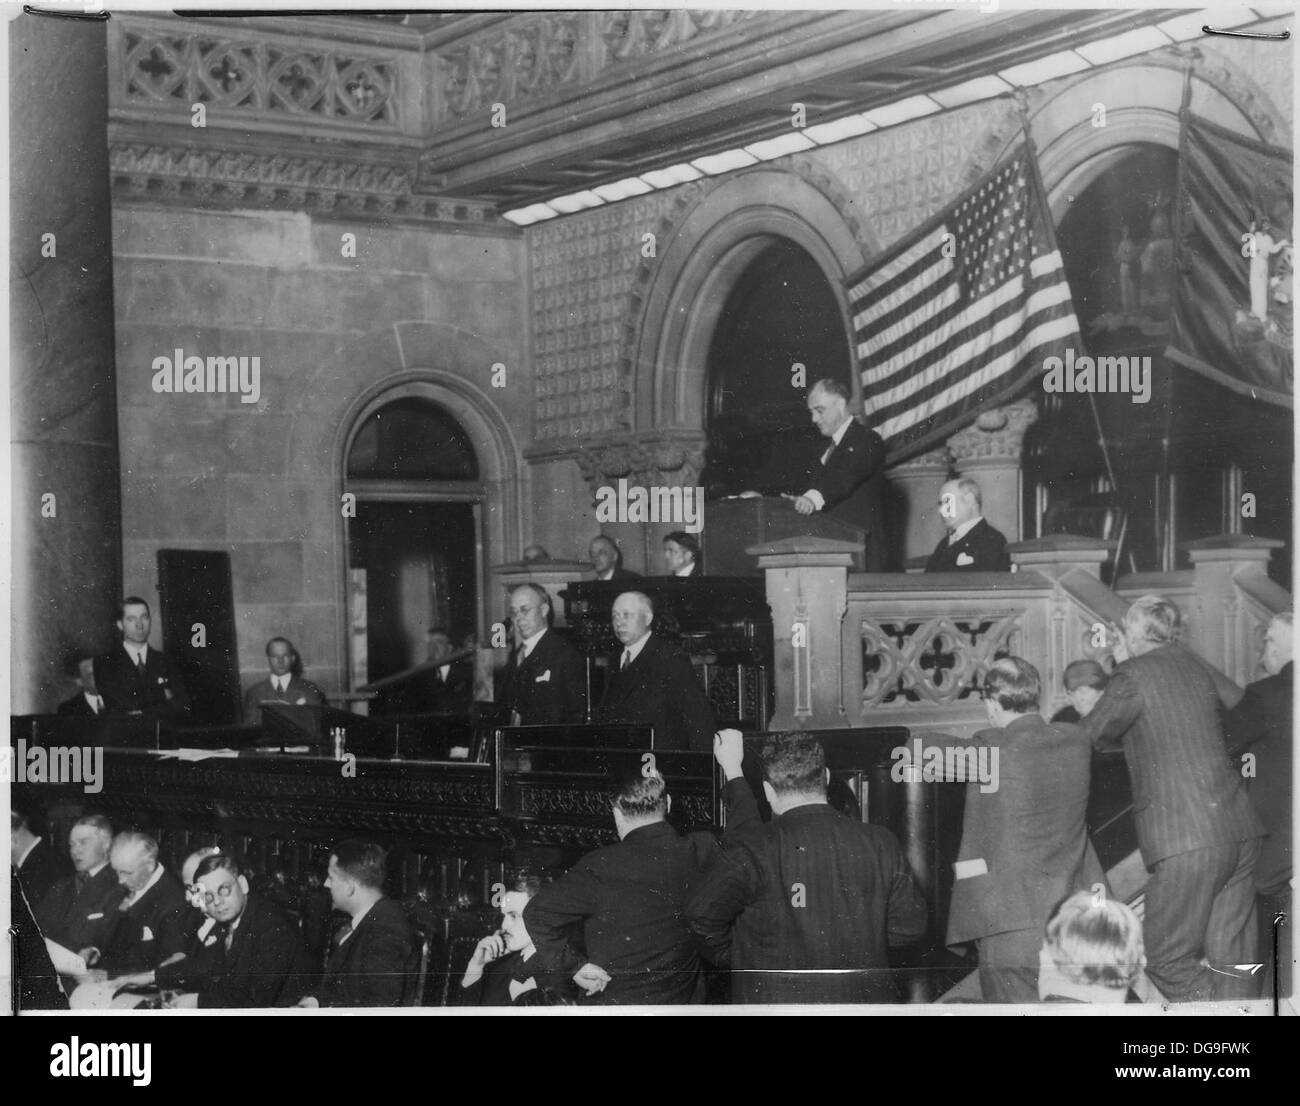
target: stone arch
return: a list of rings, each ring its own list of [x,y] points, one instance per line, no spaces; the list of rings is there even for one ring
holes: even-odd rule
[[[1177,149],[1179,141],[1179,117],[1188,58],[1173,51],[1144,56],[1088,72],[1064,82],[1051,92],[1038,88],[1030,93],[1029,125],[1054,222],[1059,223],[1072,199],[1138,143],[1155,144]],[[1288,135],[1286,121],[1266,93],[1231,61],[1211,50],[1201,50],[1193,68],[1191,111],[1257,140],[1275,142]],[[985,158],[972,175],[977,176],[1004,158],[1021,138],[1019,122],[1012,122],[995,141],[985,145]],[[1106,126],[1093,127],[1093,106],[1096,102],[1106,105]]]
[[[694,191],[691,202],[661,237],[657,260],[639,273],[640,314],[628,344],[627,366],[634,394],[634,426],[638,433],[672,430],[695,431],[703,439],[706,404],[706,364],[709,345],[726,296],[750,261],[776,238],[787,238],[808,252],[822,269],[837,298],[851,348],[851,323],[844,280],[879,249],[852,210],[852,204],[823,169],[804,157],[787,162],[764,165],[723,178],[706,190]]]
[[[391,370],[375,377],[350,399],[333,420],[321,420],[324,429],[306,444],[322,470],[332,474],[334,514],[334,578],[338,596],[337,665],[345,682],[348,669],[348,612],[346,573],[346,529],[340,508],[348,454],[357,431],[376,410],[399,398],[422,398],[438,404],[460,423],[474,444],[485,494],[483,515],[486,562],[503,560],[519,548],[524,526],[521,487],[521,451],[513,430],[488,393],[456,372],[457,367],[490,365],[495,358],[491,346],[469,331],[444,324],[406,321],[382,328],[339,349],[331,364],[318,370],[322,377],[337,381],[339,365],[363,364]],[[480,608],[486,610],[487,564],[481,566]]]

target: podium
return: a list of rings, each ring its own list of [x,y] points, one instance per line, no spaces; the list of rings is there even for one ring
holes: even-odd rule
[[[866,531],[817,512],[810,515],[801,515],[794,508],[792,501],[781,497],[755,497],[745,499],[733,498],[709,502],[706,507],[704,534],[704,564],[709,576],[762,576],[756,557],[747,553],[746,548],[796,536],[816,536],[854,543],[858,550],[854,555],[853,571],[864,571]]]

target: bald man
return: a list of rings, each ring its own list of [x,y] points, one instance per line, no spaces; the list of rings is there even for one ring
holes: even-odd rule
[[[613,630],[623,649],[612,658],[609,678],[596,720],[614,725],[653,725],[655,749],[710,751],[717,726],[707,699],[688,657],[673,645],[651,633],[654,611],[650,599],[641,592],[624,592],[615,599],[612,615]]]

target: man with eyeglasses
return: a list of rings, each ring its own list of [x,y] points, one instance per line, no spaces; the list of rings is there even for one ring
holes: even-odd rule
[[[194,892],[210,922],[205,922],[185,958],[159,967],[151,976],[132,977],[130,983],[155,983],[163,991],[182,992],[166,1004],[173,1008],[259,1008],[294,1005],[308,990],[310,967],[297,927],[279,907],[268,898],[250,891],[247,879],[234,857],[220,853],[202,858],[194,875]]]

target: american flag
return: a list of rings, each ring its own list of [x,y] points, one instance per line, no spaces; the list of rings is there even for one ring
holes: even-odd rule
[[[926,449],[957,431],[982,409],[1010,399],[1031,376],[1042,374],[1044,357],[1061,352],[1080,333],[1049,215],[1030,150],[1023,146],[943,212],[847,282],[866,412],[895,462]]]

